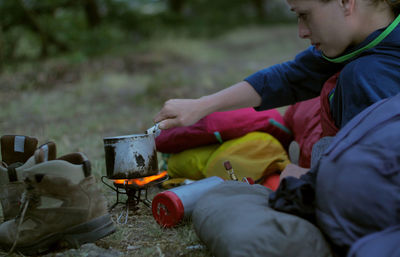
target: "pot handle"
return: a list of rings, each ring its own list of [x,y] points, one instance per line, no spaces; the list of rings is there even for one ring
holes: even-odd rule
[[[146,134],[154,134],[155,136],[156,137],[160,135],[161,131],[159,127],[159,123],[156,123],[155,125],[148,129],[147,128]]]

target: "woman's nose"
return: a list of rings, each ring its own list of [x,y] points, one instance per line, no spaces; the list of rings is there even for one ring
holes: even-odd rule
[[[311,32],[307,25],[303,23],[300,19],[298,22],[298,29],[299,37],[305,39],[305,38],[309,38],[311,34]]]

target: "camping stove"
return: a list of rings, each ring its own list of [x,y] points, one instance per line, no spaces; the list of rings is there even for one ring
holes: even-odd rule
[[[132,179],[110,179],[106,176],[102,176],[101,180],[105,185],[111,189],[116,192],[116,202],[110,207],[110,211],[115,208],[119,204],[124,204],[126,208],[119,216],[117,220],[117,223],[123,224],[127,223],[129,211],[134,211],[138,210],[138,206],[140,202],[151,209],[151,202],[148,198],[148,190],[149,188],[160,184],[169,178],[166,170],[158,174],[144,177]],[[120,195],[126,195],[128,199],[124,202],[120,201]],[[105,181],[105,179],[113,181],[113,185],[111,185]],[[121,222],[122,218],[125,221]]]

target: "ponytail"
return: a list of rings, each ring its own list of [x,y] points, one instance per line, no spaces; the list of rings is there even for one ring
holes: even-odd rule
[[[384,1],[388,4],[395,15],[396,16],[400,15],[400,0],[386,0]]]

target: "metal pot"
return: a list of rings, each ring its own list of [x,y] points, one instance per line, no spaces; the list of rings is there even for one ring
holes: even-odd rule
[[[141,134],[112,137],[107,137],[103,139],[104,143],[107,177],[110,179],[129,179],[143,177],[157,174],[159,172],[158,168],[157,153],[155,143],[155,136],[154,132],[149,134]]]

